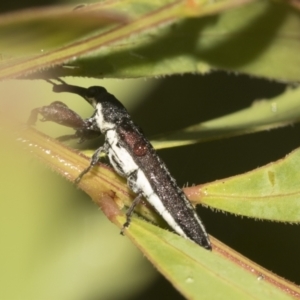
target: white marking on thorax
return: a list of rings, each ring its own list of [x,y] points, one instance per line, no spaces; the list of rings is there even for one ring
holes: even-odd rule
[[[104,133],[108,130],[111,129],[115,128],[117,126],[113,123],[110,123],[105,121],[103,115],[102,107],[101,103],[97,103],[96,108],[96,114],[95,116],[97,124],[101,132]]]

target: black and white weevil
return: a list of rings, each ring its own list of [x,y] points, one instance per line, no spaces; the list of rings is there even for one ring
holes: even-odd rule
[[[137,196],[126,213],[127,219],[124,228],[129,227],[131,215],[135,207],[144,196],[175,232],[184,237],[192,240],[204,248],[211,250],[211,245],[204,226],[194,208],[169,172],[167,168],[141,130],[133,121],[125,108],[112,94],[108,93],[104,87],[96,86],[84,88],[67,84],[60,80],[61,84],[53,84],[53,91],[57,93],[64,92],[74,93],[83,97],[96,110],[90,118],[84,120],[62,103],[57,101],[48,106],[33,110],[28,122],[31,126],[36,122],[38,112],[43,116],[43,121],[50,120],[75,129],[75,134],[61,137],[60,140],[78,138],[82,141],[104,134],[105,138],[104,145],[98,148],[92,156],[90,166],[83,171],[76,180],[76,184],[97,163],[102,152],[107,155],[111,164],[116,172],[127,179],[128,186]]]

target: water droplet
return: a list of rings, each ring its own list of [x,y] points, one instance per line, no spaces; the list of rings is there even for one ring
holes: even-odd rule
[[[186,284],[187,283],[189,284],[194,283],[194,279],[192,277],[188,277],[186,280]]]
[[[272,102],[271,105],[271,112],[276,113],[278,109],[277,107],[277,103],[276,102]]]
[[[259,274],[257,278],[258,281],[264,280],[264,278],[265,278],[263,274]]]

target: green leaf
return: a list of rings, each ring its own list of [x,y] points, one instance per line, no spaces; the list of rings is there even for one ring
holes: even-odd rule
[[[41,10],[0,17],[1,47],[0,78],[22,76],[52,67],[48,74],[36,74],[37,77],[70,75],[77,76],[120,77],[157,76],[188,72],[205,72],[217,68],[290,81],[299,80],[299,42],[300,22],[299,13],[287,6],[283,2],[230,0],[220,1],[188,1],[184,0],[144,1],[106,1],[81,9],[73,14],[71,7],[65,11],[58,8]],[[182,294],[189,298],[227,299],[288,299],[300,296],[299,288],[261,268],[212,238],[213,252],[208,252],[191,242],[143,221],[134,219],[132,225],[125,233]],[[237,213],[275,220],[282,215],[284,220],[298,223],[297,214],[299,210],[298,191],[299,149],[285,159],[249,173],[187,190],[199,202]],[[282,125],[299,119],[295,104],[299,92],[295,90],[286,92],[281,98],[288,100],[286,107],[281,101],[262,103],[258,107],[213,121],[209,125],[211,129],[206,139],[216,138],[222,123],[231,125],[220,134],[226,136],[251,132]],[[125,180],[116,175],[110,168],[101,165],[86,176],[79,185],[103,211],[106,216],[120,228],[124,222],[124,212],[120,209],[130,205],[133,196],[127,187]],[[44,163],[72,182],[89,163],[88,158],[31,129],[22,131],[18,127],[14,132],[20,133],[19,143]],[[139,213],[158,224],[162,221],[144,202]],[[194,129],[174,141],[198,141],[200,137]],[[8,116],[1,116],[2,125]],[[250,117],[250,123],[245,122],[246,116]],[[33,223],[32,229],[40,228]],[[252,196],[249,204],[247,194]],[[64,260],[64,265],[68,265],[68,260]],[[192,131],[193,138],[188,137]]]
[[[144,221],[134,219],[130,227],[126,233],[144,254],[173,285],[188,299],[263,299],[292,299],[292,295],[299,295],[300,290],[283,279],[267,271],[226,246],[213,238],[211,240],[213,244],[213,251],[211,252],[204,249],[193,243],[165,230],[163,230]],[[117,217],[120,223],[124,222],[125,218]]]
[[[298,67],[300,60],[298,53],[300,46],[300,22],[299,13],[284,4],[271,1],[257,1],[250,4],[214,15],[200,18],[178,20],[175,25],[160,28],[150,35],[143,35],[127,40],[123,40],[118,49],[109,49],[97,53],[97,56],[88,57],[84,56],[70,65],[86,70],[90,76],[121,77],[125,78],[143,76],[147,77],[162,76],[189,72],[206,73],[214,69],[219,69],[245,73],[256,76],[261,76],[278,80],[293,81],[299,81],[300,71]],[[72,70],[57,73],[63,75],[73,75]],[[101,64],[101,71],[95,67]]]
[[[127,21],[124,15],[116,14],[106,10],[98,10],[96,5],[79,9],[72,5],[67,6],[59,6],[35,8],[26,10],[9,13],[2,15],[0,19],[1,51],[2,55],[1,64],[8,63],[12,60],[25,59],[26,57],[30,58],[34,55],[39,55],[48,51],[60,45],[64,45],[95,31],[106,30],[115,24],[123,23]]]
[[[300,21],[299,13],[281,2],[240,0],[214,1],[196,1],[192,2],[180,0],[149,1],[139,2],[131,1],[102,2],[80,9],[76,18],[69,16],[72,26],[66,26],[64,15],[57,8],[44,13],[52,17],[42,21],[33,10],[29,19],[24,20],[22,13],[16,14],[12,17],[4,17],[0,25],[0,30],[3,34],[4,51],[2,53],[0,78],[21,76],[51,67],[50,73],[46,76],[78,76],[127,78],[132,77],[150,77],[190,72],[207,72],[213,68],[219,68],[282,80],[297,81],[300,77],[298,48],[299,44]],[[18,36],[30,37],[30,41],[18,38],[12,42],[12,35],[4,32],[15,32],[16,27],[28,29],[21,30]],[[22,52],[24,46],[23,56],[11,56],[15,51]],[[91,18],[91,24],[82,26],[86,18]],[[52,18],[57,18],[57,24],[49,23]],[[38,32],[31,27],[38,22]],[[100,31],[93,31],[100,22]],[[53,33],[53,29],[59,33],[57,39]],[[30,54],[28,48],[36,50]],[[63,67],[52,68],[63,63]],[[45,34],[48,28],[52,34]],[[124,15],[125,10],[128,14]]]
[[[231,114],[201,123],[193,125],[185,129],[167,134],[160,135],[157,139],[152,139],[151,141],[155,148],[158,149],[181,146],[218,139],[267,130],[268,130],[300,121],[300,108],[299,104],[300,94],[300,88],[290,89],[276,97],[268,100],[265,99],[257,101],[250,107]]]
[[[291,299],[291,295],[300,295],[299,288],[291,283],[258,266],[219,242],[212,238],[213,252],[203,249],[192,242],[148,223],[134,218],[130,228],[124,232],[139,248],[144,254],[172,283],[182,294],[191,299],[224,299],[224,297],[231,299]],[[81,180],[80,186],[102,210],[107,217],[121,229],[125,221],[125,214],[120,210],[129,196],[126,183],[109,168],[103,166],[94,169]],[[81,154],[64,146],[52,139],[39,133],[32,129],[28,129],[21,132],[22,136],[18,138],[17,142],[47,165],[69,180],[74,180],[78,175],[88,164],[88,159]],[[2,117],[2,122],[12,122],[12,120]],[[16,126],[14,122],[8,126]],[[14,130],[19,135],[20,131]]]
[[[90,198],[80,191],[76,187],[45,167],[22,149],[22,143],[11,140],[15,135],[9,131],[3,130],[1,121],[0,132],[1,141],[0,156],[0,178],[1,184],[0,195],[0,238],[1,242],[0,253],[0,300],[18,300],[89,299],[98,297],[98,299],[121,299],[125,295],[130,298],[148,287],[158,275],[151,264],[147,262],[143,256],[126,237],[120,236],[118,228],[109,222],[105,216],[96,205],[91,202]],[[144,272],[131,272],[134,268]],[[49,160],[51,155],[48,150]],[[20,131],[16,132],[19,136]]]
[[[246,216],[258,219],[266,219],[274,221],[291,222],[300,222],[300,147],[284,158],[252,171],[243,174],[206,184],[189,188],[185,190],[190,199],[196,202],[207,205],[213,208],[230,212],[239,215]]]

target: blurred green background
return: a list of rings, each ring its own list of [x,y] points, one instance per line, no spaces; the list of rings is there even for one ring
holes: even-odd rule
[[[42,165],[26,152],[22,151],[21,143],[15,142],[15,135],[1,127],[0,174],[1,189],[0,208],[0,299],[34,299],[92,300],[106,299],[183,299],[169,283],[163,279],[141,254],[126,238],[119,235],[119,230],[107,220],[89,198],[70,183]],[[148,137],[227,114],[251,105],[254,101],[279,95],[285,88],[285,84],[220,72],[215,72],[204,76],[196,75],[175,76],[163,79],[139,80],[105,80],[85,79],[77,80],[66,78],[67,82],[87,87],[96,84],[104,86],[125,104],[135,121],[141,126]],[[180,185],[202,183],[242,173],[283,157],[300,145],[300,125],[293,125],[285,128],[192,146],[163,150],[159,153]],[[199,212],[209,233],[256,262],[276,273],[299,284],[300,272],[297,265],[300,248],[299,238],[300,226],[245,219],[199,207]],[[0,110],[14,116],[17,122],[26,122],[32,109],[60,99],[85,118],[92,114],[92,108],[77,97],[51,93],[51,85],[42,81],[28,81],[12,80],[0,83]],[[38,123],[37,128],[55,137],[72,131],[54,124]],[[12,1],[0,4],[1,12],[28,6],[46,4],[40,1],[27,2]],[[101,140],[78,146],[75,142],[69,145],[82,149],[99,147]]]

